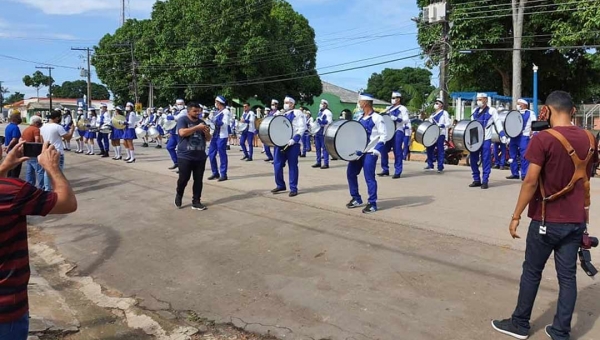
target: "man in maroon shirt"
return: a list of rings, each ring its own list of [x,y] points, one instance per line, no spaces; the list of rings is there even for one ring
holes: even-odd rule
[[[546,196],[556,194],[568,185],[575,172],[574,162],[561,142],[547,131],[542,131],[532,138],[525,156],[531,164],[524,180],[509,228],[512,238],[518,238],[517,229],[522,213],[529,204],[528,216],[531,220],[527,236],[525,258],[520,284],[517,306],[510,319],[492,321],[492,325],[495,330],[518,339],[528,339],[531,314],[545,264],[553,251],[560,288],[556,312],[553,323],[545,328],[546,335],[554,340],[566,340],[570,338],[571,322],[577,296],[576,274],[577,268],[577,256],[588,221],[589,216],[584,203],[586,195],[583,179],[578,180],[572,190],[555,200],[546,202],[545,223],[542,218],[542,195],[538,185],[541,176]],[[570,94],[562,91],[555,91],[548,96],[546,103],[548,110],[548,120],[552,129],[561,134],[572,146],[579,159],[585,160],[590,150],[590,139],[587,132],[571,124],[571,117],[575,110]],[[586,166],[587,179],[591,173],[591,166],[597,160],[598,154],[594,149],[594,155]]]
[[[77,209],[77,203],[74,193],[59,167],[59,152],[52,146],[45,142],[41,155],[37,158],[39,163],[49,175],[54,191],[48,192],[38,189],[30,184],[17,178],[6,178],[9,171],[29,159],[23,156],[23,150],[24,140],[11,150],[0,165],[0,335],[0,339],[26,340],[28,336],[29,321],[27,287],[30,275],[27,234],[27,215],[69,214]]]

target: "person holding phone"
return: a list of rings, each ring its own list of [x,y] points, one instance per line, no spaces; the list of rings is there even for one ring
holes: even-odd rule
[[[25,164],[26,170],[26,181],[40,189],[43,189],[43,184],[44,172],[37,160],[38,153],[30,157]],[[33,116],[31,119],[30,126],[23,131],[21,140],[26,141],[26,149],[28,144],[38,147],[41,152],[41,142],[42,142],[40,129],[42,126],[42,119],[38,116]],[[29,156],[27,153],[25,156]]]
[[[62,117],[62,112],[59,110],[55,110],[50,114],[48,123],[42,126],[40,130],[42,141],[51,144],[59,154],[59,167],[62,171],[64,167],[64,146],[62,142],[63,138],[67,139],[71,138],[75,130],[75,124],[71,125],[71,129],[67,132],[62,125],[59,124]],[[44,191],[52,191],[52,184],[48,172],[44,171]]]
[[[29,160],[24,154],[24,140],[14,146],[0,165],[0,223],[0,239],[3,255],[0,259],[0,265],[5,277],[0,282],[0,332],[2,339],[23,340],[28,339],[29,321],[28,296],[27,291],[30,275],[27,236],[27,216],[42,216],[58,214],[68,214],[77,210],[77,199],[69,183],[61,171],[59,165],[60,154],[53,145],[45,143],[38,158],[38,162],[48,175],[55,189],[52,193],[41,190],[18,178],[6,178],[9,171]],[[58,120],[60,123],[60,112]]]

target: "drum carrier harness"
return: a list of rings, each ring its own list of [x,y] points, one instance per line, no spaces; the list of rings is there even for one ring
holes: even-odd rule
[[[573,190],[577,181],[583,180],[585,195],[584,207],[586,210],[586,223],[589,223],[589,207],[591,203],[590,196],[590,182],[588,176],[588,165],[596,150],[596,142],[594,137],[589,131],[585,131],[589,138],[590,147],[586,157],[584,160],[579,159],[573,147],[561,133],[553,129],[545,130],[560,142],[571,158],[575,167],[575,170],[573,176],[567,186],[558,192],[547,196],[544,188],[542,176],[539,179],[539,185],[542,198],[542,207],[541,220],[542,226],[545,226],[546,208],[547,202],[551,202],[563,196]]]

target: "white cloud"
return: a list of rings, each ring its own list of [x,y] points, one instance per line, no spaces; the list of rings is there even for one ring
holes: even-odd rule
[[[12,0],[12,1],[24,4],[37,9],[48,15],[74,15],[97,11],[109,11],[120,10],[121,1],[109,0],[60,0],[56,1],[40,0]],[[140,11],[149,12],[156,0],[130,0],[129,5],[131,11]]]

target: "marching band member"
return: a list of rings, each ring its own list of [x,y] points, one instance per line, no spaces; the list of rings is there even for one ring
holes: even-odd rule
[[[84,144],[83,140],[86,132],[85,131],[78,128],[80,120],[84,120],[85,116],[82,108],[80,106],[77,111],[76,126],[79,136],[80,137],[76,138],[77,149],[74,153],[83,153]]]
[[[272,99],[271,103],[271,107],[269,112],[267,116],[271,116],[279,114],[278,113],[278,106],[279,102],[275,99]],[[275,160],[271,151],[271,147],[264,144],[264,148],[267,159],[263,160],[266,162],[271,162]]]
[[[431,123],[436,124],[440,129],[440,135],[435,145],[433,145],[427,148],[427,159],[428,165],[426,170],[434,170],[433,161],[435,158],[437,161],[438,173],[442,173],[444,169],[445,150],[444,146],[449,127],[452,123],[448,112],[444,110],[444,102],[440,99],[435,100],[434,108],[435,112],[428,119]],[[437,146],[437,155],[434,154],[434,151]]]
[[[185,101],[182,99],[177,99],[176,102],[175,108],[176,110],[174,114],[175,118],[175,120],[178,120],[179,118],[187,116],[187,110],[185,105]]]
[[[363,169],[369,196],[368,201],[368,205],[361,211],[366,214],[377,212],[377,184],[375,171],[378,157],[385,148],[386,132],[385,124],[381,115],[375,112],[373,108],[374,96],[367,94],[360,94],[358,104],[363,114],[359,121],[367,130],[369,142],[379,140],[376,146],[363,155],[363,150],[357,150],[357,156],[363,156],[358,160],[349,162],[347,168],[347,177],[350,194],[352,198],[346,207],[350,209],[359,207],[363,205],[363,201],[359,192],[358,181],[358,176]]]
[[[306,157],[306,153],[311,150],[311,143],[310,126],[313,121],[313,119],[310,111],[306,109],[305,114],[306,122],[306,130],[304,133],[302,140],[302,148],[300,157]]]
[[[494,160],[494,164],[493,169],[498,169],[505,170],[507,169],[506,165],[506,161],[507,145],[501,142],[495,142],[493,144]]]
[[[298,193],[298,185],[299,171],[298,164],[300,149],[299,142],[306,128],[305,115],[299,110],[295,109],[295,100],[291,97],[287,96],[284,101],[284,109],[286,112],[285,117],[292,123],[293,129],[293,133],[292,138],[285,147],[274,147],[274,163],[275,180],[277,187],[271,191],[273,194],[286,190],[286,184],[284,178],[283,169],[287,161],[289,167],[290,197],[295,197]]]
[[[522,98],[517,101],[517,107],[523,117],[523,130],[521,135],[511,139],[509,143],[510,163],[511,176],[505,178],[510,179],[519,179],[523,180],[526,176],[529,164],[529,163],[524,156],[527,150],[531,136],[531,126],[533,121],[537,119],[535,113],[528,109],[528,102]],[[520,167],[521,173],[519,178],[519,160],[520,162]]]
[[[153,140],[158,144],[154,147],[157,149],[161,149],[162,147],[162,136],[163,132],[161,127],[160,129],[159,121],[161,117],[161,114],[157,112],[156,108],[152,108],[152,110],[150,114],[149,122],[149,126],[151,127],[155,127],[159,133],[157,137]]]
[[[99,131],[98,134],[97,141],[100,148],[100,153],[98,154],[104,158],[109,157],[109,142],[108,144],[109,134],[107,133],[103,133]],[[107,109],[107,104],[101,102],[100,107],[100,114],[98,118],[98,122],[97,127],[102,128],[105,124],[109,124],[111,119],[110,114]]]
[[[84,139],[84,143],[87,149],[86,155],[94,155],[94,141],[96,138],[96,134],[95,130],[97,125],[97,115],[94,107],[89,108],[89,124],[87,125],[88,129],[85,133]]]
[[[488,101],[488,97],[486,93],[477,93],[477,107],[473,113],[471,120],[477,120],[484,126],[484,142],[482,148],[476,152],[470,153],[470,164],[472,171],[473,182],[468,187],[481,187],[481,189],[488,189],[488,184],[492,166],[491,161],[491,142],[493,125],[495,125],[503,143],[506,143],[506,136],[498,116],[496,109],[487,105]],[[480,159],[482,163],[483,177],[483,182],[482,180],[480,171],[478,166]]]
[[[328,169],[329,167],[329,155],[327,150],[325,146],[324,134],[325,130],[333,121],[333,116],[332,112],[328,108],[328,101],[322,98],[320,105],[320,109],[319,113],[317,117],[317,121],[320,125],[320,129],[315,135],[316,163],[311,167],[315,168]]]
[[[133,140],[137,139],[136,133],[134,128],[137,120],[137,116],[134,110],[134,105],[131,103],[126,103],[126,116],[127,120],[125,123],[126,127],[123,135],[124,145],[127,150],[128,158],[124,160],[128,163],[133,163],[137,160],[135,158]]]
[[[392,178],[396,179],[400,178],[403,170],[403,160],[404,156],[403,151],[404,136],[406,123],[410,121],[407,108],[401,104],[401,93],[395,90],[392,94],[392,106],[388,111],[390,117],[395,123],[396,130],[392,139],[385,143],[385,147],[381,155],[381,160],[382,172],[377,175],[380,176],[389,176],[389,152],[393,149],[395,159],[394,160],[394,174]]]
[[[120,141],[123,137],[124,133],[124,129],[121,129],[115,126],[111,122],[112,130],[110,137],[113,148],[115,155],[112,160],[122,160],[121,152],[121,148]],[[114,117],[124,120],[125,118],[122,106],[116,106]]]
[[[241,132],[240,143],[244,156],[241,160],[252,161],[253,159],[253,145],[254,135],[256,130],[255,125],[255,112],[251,111],[248,102],[243,104],[244,111],[241,118],[240,118],[242,122],[248,124],[245,130]]]
[[[156,122],[155,124],[157,131],[158,129],[159,134],[157,138],[157,146],[154,148],[161,149],[162,147],[163,141],[163,137],[165,134],[165,132],[162,126],[166,120],[166,116],[162,107],[161,107],[157,110],[156,119],[155,117]]]
[[[173,162],[172,166],[167,169],[173,170],[178,168],[178,160],[176,150],[179,139],[178,135],[176,131],[176,126],[170,130],[164,132],[169,133],[169,136],[166,147],[167,151],[168,151]],[[176,121],[175,109],[170,109],[166,117],[166,121]]]
[[[66,109],[62,118],[62,122],[61,124],[65,130],[66,131],[70,131],[71,127],[74,123],[71,115],[71,111],[67,109]],[[70,146],[70,142],[72,137],[72,133],[71,135],[68,134],[63,137],[63,146],[65,151],[71,151]]]
[[[229,127],[230,111],[226,108],[227,100],[222,96],[217,96],[215,100],[215,106],[218,110],[216,114],[212,117],[212,121],[215,127],[213,137],[210,142],[209,153],[208,155],[210,162],[212,174],[207,180],[213,180],[218,179],[219,182],[227,180],[228,161],[227,154],[227,141],[229,136],[227,127]],[[217,159],[217,154],[219,155],[220,167],[218,166]]]
[[[147,108],[147,109],[143,114],[142,118],[139,124],[139,125],[147,134],[147,130],[148,132],[150,121],[149,112],[151,112],[151,108]],[[147,136],[142,137],[143,142],[142,147],[148,147],[148,140]]]

